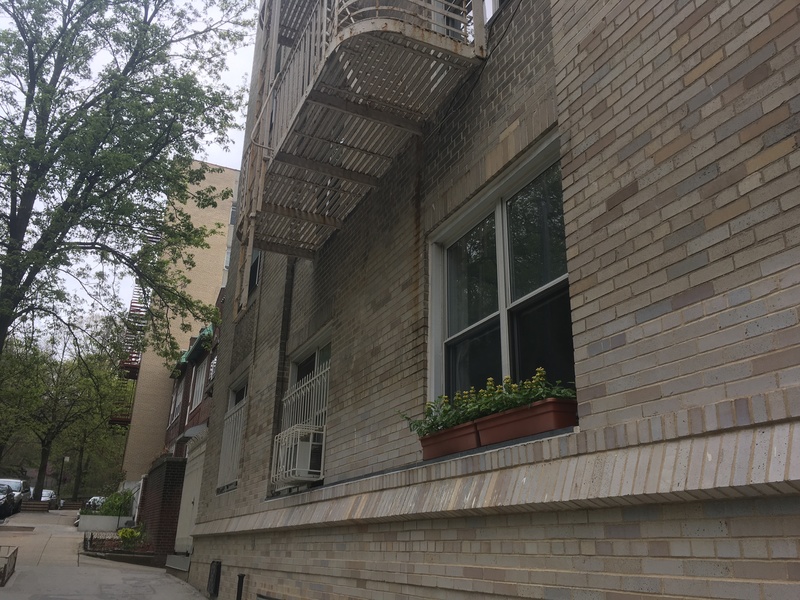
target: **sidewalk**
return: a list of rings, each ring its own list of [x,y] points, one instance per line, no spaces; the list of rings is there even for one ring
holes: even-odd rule
[[[204,598],[202,594],[184,582],[166,574],[163,569],[103,560],[80,554],[84,535],[73,526],[75,511],[51,511],[47,513],[19,513],[6,520],[0,527],[0,544],[19,547],[15,573],[4,588],[0,588],[0,597],[4,600],[102,600],[130,598],[146,598],[150,600],[198,600]]]

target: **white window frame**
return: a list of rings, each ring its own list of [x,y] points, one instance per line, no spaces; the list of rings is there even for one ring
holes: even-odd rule
[[[170,412],[170,420],[169,418],[170,425],[176,421],[179,417],[184,391],[185,376],[181,378],[173,387],[173,394]]]
[[[202,361],[194,366],[192,377],[192,384],[191,401],[189,409],[187,412],[187,420],[190,413],[196,409],[203,400],[206,385],[208,369],[209,357],[205,356]]]
[[[331,345],[331,334],[330,329],[326,329],[314,336],[307,342],[291,353],[289,379],[289,385],[292,386],[297,383],[298,365],[308,359],[313,353],[315,357],[315,365],[314,372],[317,372],[321,366],[319,356],[320,350]]]
[[[498,304],[501,338],[501,358],[503,375],[511,372],[511,363],[508,320],[510,309],[547,289],[568,279],[566,274],[512,303],[506,301],[511,297],[508,279],[508,250],[505,237],[506,225],[505,202],[560,159],[560,151],[557,131],[553,130],[533,149],[513,165],[507,173],[485,187],[468,206],[459,211],[444,223],[430,238],[429,266],[430,278],[430,304],[431,310],[428,361],[429,384],[428,395],[430,402],[445,393],[445,343],[447,339],[446,252],[448,248],[494,212],[495,218],[497,258],[505,267],[498,270]],[[495,313],[479,322],[496,317]]]

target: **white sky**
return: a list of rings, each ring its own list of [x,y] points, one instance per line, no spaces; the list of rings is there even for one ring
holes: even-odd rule
[[[213,164],[239,170],[241,165],[244,131],[239,129],[229,133],[232,141],[228,152],[216,144],[207,146],[207,156],[203,159]],[[253,57],[254,46],[251,45],[238,51],[230,60],[227,76],[223,78],[224,82],[233,87],[243,85],[249,90],[249,83]],[[246,112],[238,116],[238,121],[244,124]]]

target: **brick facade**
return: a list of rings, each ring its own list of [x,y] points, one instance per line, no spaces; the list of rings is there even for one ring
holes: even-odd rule
[[[798,147],[800,9],[795,1],[508,0],[489,24],[489,55],[419,138],[411,143],[313,261],[265,254],[257,296],[239,314],[226,305],[190,581],[203,589],[211,560],[223,561],[220,598],[234,599],[238,574],[246,574],[245,598],[539,598],[616,600],[650,598],[790,598],[800,594],[800,373],[798,303],[800,296],[800,155]],[[559,142],[580,427],[566,435],[526,441],[447,460],[422,463],[419,443],[397,413],[418,414],[434,386],[436,312],[431,251],[442,229],[469,212],[553,138]],[[269,484],[277,402],[286,388],[288,367],[315,339],[330,339],[331,361],[324,486],[275,498]],[[248,378],[247,420],[236,489],[215,493],[227,391]]]
[[[165,430],[170,424],[170,409],[174,381],[170,376],[171,369],[164,366],[164,359],[151,350],[143,352],[137,383],[123,461],[123,470],[128,481],[135,483],[148,472],[152,462],[163,453],[165,445]],[[221,287],[224,287],[226,246],[229,245],[228,230],[233,199],[218,202],[216,207],[198,208],[190,202],[184,208],[196,226],[204,226],[216,233],[208,237],[209,248],[198,248],[193,251],[196,266],[185,273],[190,280],[186,291],[195,298],[210,304],[214,303]],[[211,185],[220,190],[228,188],[236,190],[239,171],[219,167],[223,170],[218,173],[207,173],[203,186]],[[193,323],[186,332],[176,324],[172,331],[180,348],[188,347],[191,336],[196,334],[207,323]]]
[[[180,509],[186,459],[166,456],[157,460],[149,471],[143,491],[137,521],[143,525],[158,562],[163,565],[167,555],[174,553],[178,517]]]

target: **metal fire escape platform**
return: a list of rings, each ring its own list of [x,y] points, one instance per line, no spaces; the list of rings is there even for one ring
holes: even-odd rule
[[[254,248],[310,258],[341,225],[357,204],[379,184],[380,179],[412,137],[422,135],[424,124],[433,117],[484,56],[483,0],[267,0],[262,7],[263,33],[259,36],[254,70],[260,68],[260,79],[251,86],[251,103],[244,160],[242,207],[237,231],[242,240],[249,238]]]

